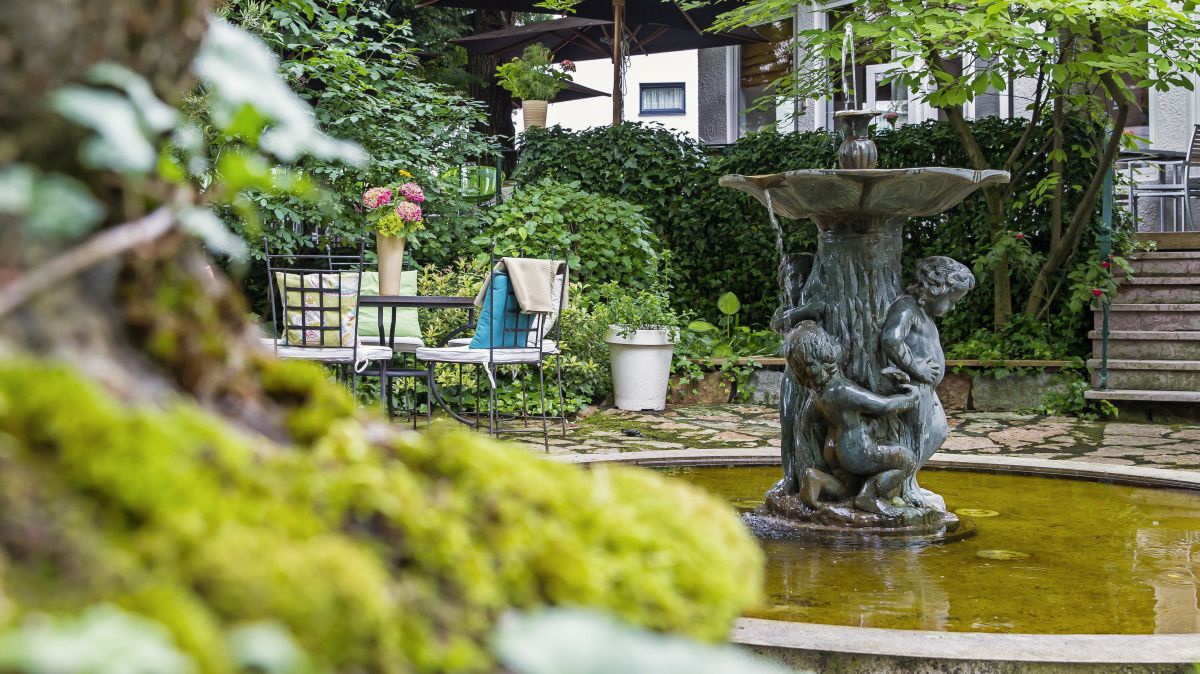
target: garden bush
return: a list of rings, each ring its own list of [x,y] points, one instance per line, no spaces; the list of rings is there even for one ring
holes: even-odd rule
[[[498,256],[523,250],[529,256],[567,255],[573,278],[591,287],[613,281],[631,289],[648,289],[660,281],[661,245],[642,209],[621,199],[583,191],[578,182],[559,183],[542,180],[518,188],[507,200],[488,211],[485,216],[490,224],[475,243],[485,252],[494,242]]]
[[[226,633],[247,622],[278,620],[313,659],[314,671],[402,672],[495,671],[485,640],[499,614],[511,608],[563,605],[596,607],[639,625],[720,641],[736,616],[759,596],[761,553],[734,512],[695,488],[641,470],[599,467],[589,471],[544,460],[469,433],[389,434],[355,418],[349,398],[310,365],[263,362],[267,393],[296,407],[289,424],[303,440],[296,446],[232,427],[191,403],[164,401],[160,407],[126,405],[62,366],[45,361],[6,361],[0,368],[0,553],[6,622],[37,610],[76,611],[102,600],[162,623],[205,672],[233,672]]]
[[[824,132],[754,133],[725,148],[709,148],[658,125],[628,123],[576,132],[556,127],[526,132],[516,179],[529,182],[545,179],[579,182],[586,190],[643,206],[655,232],[671,252],[670,278],[675,302],[681,310],[715,320],[717,297],[733,291],[745,304],[746,324],[765,325],[777,304],[775,235],[764,207],[750,196],[716,184],[720,176],[731,173],[754,174],[836,166],[837,136]],[[982,271],[979,285],[940,325],[947,345],[973,338],[975,343],[1008,350],[1010,358],[1033,357],[1021,350],[1030,340],[1054,345],[1057,356],[1082,355],[1087,352],[1087,303],[1098,280],[1098,218],[1092,223],[1053,303],[1040,321],[1019,321],[1002,332],[992,329],[992,297],[987,265],[996,245],[989,232],[983,197],[976,195],[942,216],[911,220],[905,228],[905,278],[916,261],[931,254],[948,255]],[[930,122],[877,132],[881,167],[966,166],[970,164],[949,124]],[[1048,243],[1048,203],[1033,190],[1049,169],[1036,163],[1009,211],[1009,229],[1022,235],[1021,244],[1012,248],[1014,297],[1028,292],[1037,257]],[[987,118],[971,123],[986,152],[1001,156],[1014,146],[1024,127],[1024,121]],[[815,249],[816,230],[810,223],[784,222],[789,252]],[[1091,173],[1093,159],[1078,158],[1067,163],[1068,209],[1079,197],[1080,185]],[[1066,148],[1079,148],[1088,135],[1078,126],[1068,128]]]

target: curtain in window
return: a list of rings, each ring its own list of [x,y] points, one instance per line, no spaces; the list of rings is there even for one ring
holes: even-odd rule
[[[684,88],[680,85],[670,87],[648,87],[641,90],[641,109],[647,112],[665,110],[677,111],[684,109]]]

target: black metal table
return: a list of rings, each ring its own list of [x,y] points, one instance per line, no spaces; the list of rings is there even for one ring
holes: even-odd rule
[[[468,313],[467,323],[452,331],[443,338],[437,346],[444,346],[457,335],[474,326],[475,297],[461,296],[359,295],[359,306],[378,308],[377,317],[381,344],[395,350],[395,337],[396,317],[394,311],[390,313],[391,319],[385,330],[384,318],[385,310],[406,308],[444,310],[466,309]],[[381,380],[381,406],[390,419],[395,414],[390,391],[390,380],[394,378],[425,379],[429,394],[427,409],[427,418],[431,418],[434,403],[456,418],[459,417],[446,404],[439,392],[432,367],[420,368],[415,358],[411,368],[404,362],[397,366],[390,362],[380,361],[378,374]],[[416,424],[416,416],[414,412],[414,427]]]

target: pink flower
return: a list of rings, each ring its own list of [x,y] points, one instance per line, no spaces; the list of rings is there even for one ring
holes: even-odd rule
[[[1093,288],[1092,291],[1093,296],[1098,298],[1102,296],[1103,295],[1103,291],[1101,289],[1097,288]]]
[[[1026,238],[1026,235],[1023,233],[1017,233],[1014,235],[1016,240],[1021,240]]]
[[[421,220],[423,215],[421,207],[415,203],[405,202],[400,202],[395,207],[395,213],[400,219],[409,222],[416,222]]]
[[[1109,261],[1105,260],[1100,263],[1101,267],[1106,270],[1110,268],[1111,264]]]
[[[391,190],[385,187],[374,187],[369,189],[363,194],[362,201],[362,205],[369,209],[375,209],[390,203],[392,198],[392,194]]]
[[[421,187],[417,184],[413,182],[402,184],[398,189],[401,197],[416,204],[424,203],[425,198],[424,192]]]
[[[576,72],[576,66],[574,62],[570,60],[563,60],[560,65],[564,71],[569,72]]]

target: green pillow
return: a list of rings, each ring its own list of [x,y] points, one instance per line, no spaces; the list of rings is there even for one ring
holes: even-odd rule
[[[385,310],[383,328],[385,334],[389,328],[391,317],[390,312],[394,311],[396,324],[394,338],[404,337],[421,338],[417,308],[403,308],[391,310]],[[358,313],[358,332],[359,336],[381,337],[377,317],[377,307],[360,307]],[[415,270],[401,272],[399,295],[418,295],[417,282],[419,273]],[[361,295],[377,295],[379,290],[379,273],[363,271],[361,282]]]

